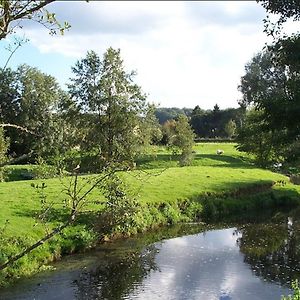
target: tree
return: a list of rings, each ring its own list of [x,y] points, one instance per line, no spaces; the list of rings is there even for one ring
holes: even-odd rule
[[[77,104],[82,113],[87,114],[89,120],[86,135],[84,139],[85,147],[90,150],[92,149],[97,150],[97,156],[101,161],[120,162],[128,161],[132,162],[139,150],[139,121],[141,116],[145,115],[147,108],[145,100],[146,96],[138,85],[133,82],[134,72],[127,73],[124,68],[120,53],[120,49],[109,48],[104,54],[102,61],[94,51],[89,52],[83,60],[77,62],[75,66],[72,70],[75,76],[71,79],[71,83],[68,85],[70,94]]]
[[[162,131],[163,137],[162,135],[162,140],[161,140],[163,145],[169,145],[172,137],[175,133],[175,131],[176,121],[173,119],[169,120],[167,120],[162,126]]]
[[[145,114],[143,114],[145,115],[140,117],[139,127],[139,131],[140,141],[141,147],[145,148],[149,145],[151,144],[155,144],[157,145],[161,141],[163,136],[161,126],[158,121],[158,120],[155,115],[155,106],[153,105],[149,105]]]
[[[278,42],[269,50],[267,49],[255,56],[250,63],[246,65],[246,74],[241,79],[240,91],[243,93],[243,98],[240,103],[245,106],[253,106],[256,110],[260,110],[261,117],[268,127],[269,131],[276,132],[276,134],[281,140],[276,141],[278,147],[280,146],[282,154],[284,155],[284,150],[288,144],[294,143],[299,139],[300,125],[299,117],[300,113],[300,67],[299,59],[294,51],[288,51],[288,45],[292,47],[298,47],[299,39],[297,38],[294,45],[288,42],[286,46],[284,38]]]
[[[166,121],[175,119],[181,114],[183,114],[189,117],[191,115],[192,111],[192,109],[188,108],[182,108],[173,107],[169,108],[165,107],[157,107],[155,111],[155,115],[159,121],[159,122],[162,126]]]
[[[202,138],[212,138],[217,136],[223,138],[227,138],[228,134],[226,131],[226,126],[231,120],[235,123],[236,127],[240,126],[242,120],[244,115],[244,109],[240,107],[241,108],[229,108],[221,111],[218,107],[213,110],[203,110],[198,106],[196,106],[193,111],[191,115],[190,123],[197,137]]]
[[[247,152],[254,155],[256,161],[259,166],[263,167],[267,167],[276,157],[274,149],[274,140],[275,136],[274,132],[269,129],[269,124],[265,122],[262,111],[252,109],[247,112],[242,127],[238,130],[237,139],[238,143],[237,150]]]
[[[178,119],[175,124],[174,133],[170,138],[169,144],[177,150],[177,149],[181,152],[179,162],[181,166],[183,166],[190,165],[192,161],[193,157],[192,146],[193,148],[195,135],[189,123],[188,118],[184,115],[179,115]]]
[[[70,25],[66,22],[62,25],[58,22],[54,13],[50,13],[49,11],[45,9],[46,6],[55,1],[56,0],[27,0],[23,1],[15,0],[0,0],[0,40],[6,38],[7,35],[14,33],[16,28],[22,28],[22,20],[31,20],[39,23],[45,27],[48,28],[51,34],[55,34],[58,30],[63,34],[64,30],[70,28]]]
[[[60,89],[54,77],[43,73],[36,68],[30,67],[26,65],[20,65],[15,72],[10,69],[0,69],[0,86],[1,84],[0,95],[1,100],[0,107],[0,122],[3,124],[12,124],[6,129],[6,134],[10,139],[10,154],[14,153],[20,155],[33,153],[33,156],[44,155],[48,155],[62,141],[57,138],[58,131],[57,106],[64,94]],[[26,126],[26,130],[18,131]]]
[[[225,131],[229,138],[231,138],[235,135],[237,126],[236,125],[235,121],[231,119],[226,123],[225,127]]]

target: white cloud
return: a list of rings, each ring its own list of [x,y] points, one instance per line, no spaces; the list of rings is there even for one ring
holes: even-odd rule
[[[193,107],[198,104],[203,108],[212,108],[216,102],[221,108],[236,107],[239,96],[237,89],[240,77],[243,73],[245,63],[257,52],[263,47],[266,37],[263,33],[262,19],[264,15],[264,9],[254,2],[221,2],[140,2],[72,2],[68,1],[56,3],[48,7],[50,11],[55,11],[59,19],[71,21],[72,29],[63,36],[50,37],[40,28],[34,26],[27,28],[27,35],[31,38],[31,43],[43,53],[57,53],[79,59],[83,57],[88,50],[94,50],[101,55],[110,46],[121,49],[121,53],[129,70],[134,69],[138,71],[137,81],[149,95],[149,100],[158,102],[163,106]],[[67,65],[59,68],[71,68]]]

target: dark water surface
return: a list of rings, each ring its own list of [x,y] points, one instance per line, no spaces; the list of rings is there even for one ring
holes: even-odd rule
[[[268,300],[280,300],[282,295],[287,295],[291,293],[289,288],[291,279],[300,278],[300,236],[298,224],[290,222],[280,224],[249,224],[241,226],[204,230],[202,226],[172,227],[158,233],[150,233],[140,237],[106,244],[91,252],[67,257],[61,261],[53,264],[54,270],[41,273],[29,279],[23,279],[9,289],[0,291],[0,299],[31,299],[51,300],[56,299],[107,299],[111,300],[126,299],[133,299],[190,300],[194,299],[213,300],[227,300],[234,299],[253,300],[257,299]],[[177,235],[185,235],[177,238],[170,238]]]

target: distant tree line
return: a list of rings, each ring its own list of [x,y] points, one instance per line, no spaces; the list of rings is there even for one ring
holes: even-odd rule
[[[177,108],[156,108],[155,115],[163,127],[169,122],[177,119],[179,115],[184,115],[189,118],[189,122],[195,134],[196,139],[203,138],[234,138],[236,134],[237,129],[241,127],[245,113],[245,109],[243,107],[235,108],[230,108],[221,110],[217,104],[216,104],[212,110],[207,110],[201,109],[198,104],[194,109],[184,108],[183,109]]]

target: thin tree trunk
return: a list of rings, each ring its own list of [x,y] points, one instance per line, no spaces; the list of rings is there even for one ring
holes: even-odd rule
[[[51,232],[47,235],[45,236],[34,244],[27,248],[22,252],[8,259],[4,264],[0,265],[0,271],[4,269],[13,263],[32,251],[40,246],[50,239],[55,235],[59,233],[65,228],[69,226],[74,221],[75,217],[75,215],[73,215],[68,222],[56,228]]]

